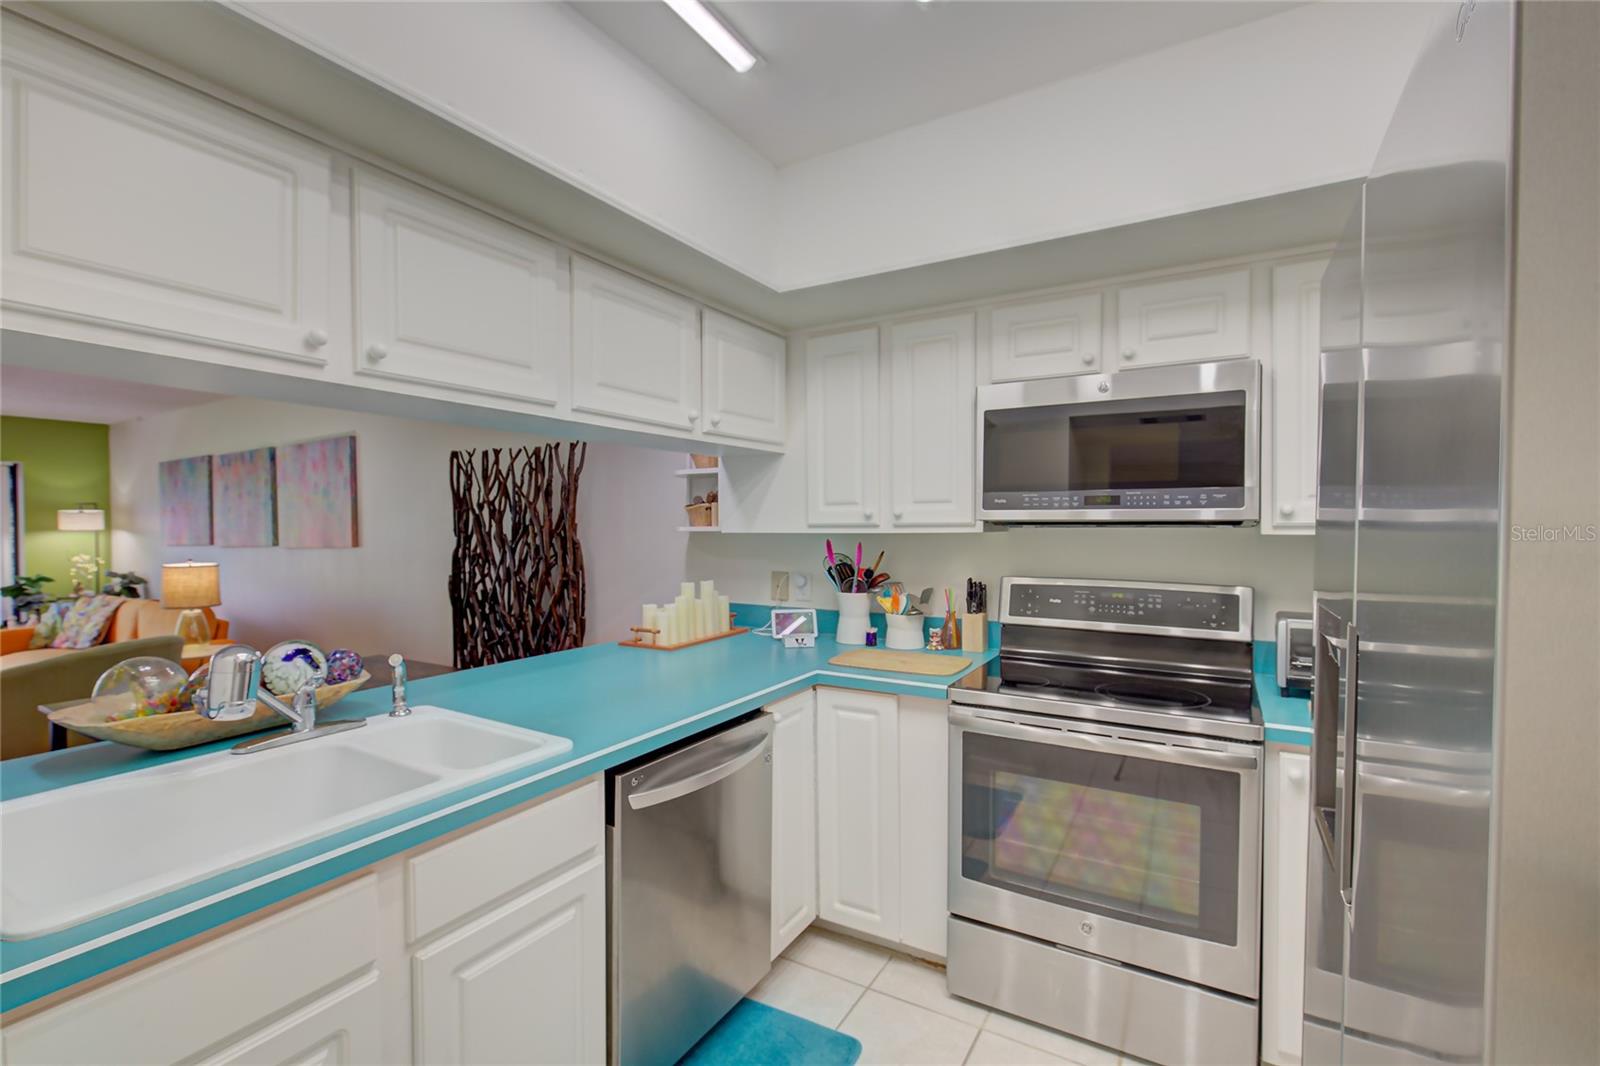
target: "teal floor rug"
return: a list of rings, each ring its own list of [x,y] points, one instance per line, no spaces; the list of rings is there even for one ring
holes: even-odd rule
[[[862,1053],[862,1044],[854,1038],[784,1011],[747,998],[742,1000],[680,1060],[678,1066],[854,1066]]]

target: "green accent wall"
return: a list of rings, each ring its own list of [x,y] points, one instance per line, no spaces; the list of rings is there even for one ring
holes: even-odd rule
[[[70,559],[73,554],[93,552],[94,534],[87,532],[64,532],[56,530],[56,510],[91,502],[107,510],[107,530],[100,535],[100,556],[109,561],[109,536],[115,520],[110,511],[109,427],[105,425],[0,415],[0,460],[22,463],[23,484],[23,573],[48,575],[55,580],[42,591],[57,598],[71,593]]]

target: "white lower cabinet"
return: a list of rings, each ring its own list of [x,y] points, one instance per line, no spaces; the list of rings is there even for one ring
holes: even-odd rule
[[[212,1063],[599,1063],[605,1060],[606,947],[603,796],[598,780],[590,780],[433,847],[387,860],[360,877],[0,1028],[0,1061],[35,1064],[208,1062]]]
[[[819,916],[836,924],[886,940],[899,940],[901,923],[898,700],[892,695],[820,687],[817,691]]]
[[[414,1061],[428,1064],[601,1062],[605,1059],[606,897],[604,858],[597,854],[583,865],[446,935],[413,954]]]
[[[808,689],[766,708],[774,720],[772,792],[772,933],[771,954],[774,959],[818,916],[817,839],[816,720],[814,691]]]
[[[901,899],[900,942],[922,952],[945,958],[948,911],[948,708],[944,700],[903,697],[899,698],[899,797],[902,814],[899,848]]]
[[[1309,756],[1305,752],[1277,748],[1269,749],[1267,761],[1264,866],[1261,1059],[1276,1066],[1294,1066],[1301,1062],[1301,1037],[1304,967],[1304,949],[1310,806],[1309,801]]]

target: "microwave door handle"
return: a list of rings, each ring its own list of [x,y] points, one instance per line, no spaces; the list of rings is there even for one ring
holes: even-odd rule
[[[1358,745],[1357,721],[1359,681],[1359,639],[1356,627],[1352,622],[1346,629],[1344,698],[1346,750],[1343,771],[1343,788],[1340,796],[1339,829],[1339,850],[1340,892],[1346,906],[1353,907],[1353,880],[1356,849],[1355,839],[1356,791],[1356,753]]]
[[[1090,734],[1053,725],[1037,724],[1008,717],[975,714],[952,708],[949,716],[953,724],[979,732],[1054,745],[1164,762],[1230,771],[1251,771],[1259,768],[1259,759],[1253,755]]]

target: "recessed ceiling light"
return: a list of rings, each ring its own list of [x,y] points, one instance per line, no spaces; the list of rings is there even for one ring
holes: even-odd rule
[[[699,0],[663,0],[666,4],[729,64],[738,73],[748,72],[757,62],[757,56],[748,48]]]

